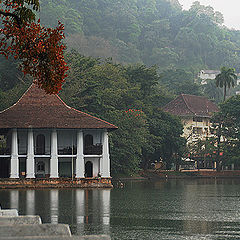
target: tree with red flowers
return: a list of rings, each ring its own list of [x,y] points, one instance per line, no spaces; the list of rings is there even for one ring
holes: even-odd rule
[[[35,15],[33,11],[39,11],[39,0],[0,0],[0,12],[3,26],[0,30],[1,39],[0,40],[0,53],[6,57],[12,56],[16,59],[20,60],[20,68],[23,73],[31,75],[39,87],[43,89],[48,93],[58,93],[67,75],[68,68],[63,55],[65,47],[62,43],[62,39],[64,38],[64,26],[59,22],[58,26],[55,29],[51,28],[47,28],[40,25],[40,19],[35,23]]]

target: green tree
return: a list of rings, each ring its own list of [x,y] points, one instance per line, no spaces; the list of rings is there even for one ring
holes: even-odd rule
[[[71,70],[69,77],[63,88],[62,96],[68,104],[80,110],[86,111],[90,113],[114,124],[120,128],[116,131],[113,131],[110,136],[111,147],[110,148],[112,159],[112,170],[119,173],[132,174],[138,170],[140,166],[150,166],[148,164],[161,157],[166,161],[168,167],[177,159],[172,156],[181,156],[180,151],[180,147],[182,128],[180,121],[169,115],[159,110],[160,106],[170,100],[171,96],[164,90],[159,83],[159,77],[156,67],[147,67],[144,65],[128,65],[114,64],[109,60],[101,61],[98,59],[82,56],[75,51],[68,55],[68,60]]]
[[[183,131],[183,127],[181,122],[179,118],[164,112],[159,109],[155,109],[152,113],[148,115],[149,134],[148,141],[147,145],[144,146],[143,166],[146,168],[150,166],[151,162],[158,161],[162,159],[165,164],[167,169],[170,169],[173,163],[177,166],[180,160],[183,155],[186,144],[185,138],[181,137]]]
[[[223,88],[224,93],[223,96],[223,101],[227,100],[226,99],[226,94],[227,88],[234,87],[235,83],[235,82],[237,79],[237,75],[235,73],[235,69],[233,68],[222,67],[221,69],[221,73],[217,75],[215,79],[216,79],[216,86],[222,88]]]
[[[216,148],[216,153],[215,158],[218,164],[218,169],[220,169],[220,165],[228,165],[233,163],[239,167],[240,165],[239,151],[240,141],[240,96],[234,96],[223,102],[220,106],[220,111],[214,115],[212,128],[213,128],[215,135],[215,140],[212,145]]]
[[[200,90],[199,86],[195,83],[194,84],[194,79],[193,74],[182,69],[169,69],[162,71],[160,74],[160,82],[167,87],[167,89],[171,91],[175,94],[177,95],[181,94],[185,94],[200,95]]]

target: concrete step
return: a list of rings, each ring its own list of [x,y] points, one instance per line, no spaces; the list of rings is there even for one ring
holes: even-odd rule
[[[18,212],[17,209],[0,209],[0,216],[18,216]]]
[[[0,226],[0,239],[5,239],[11,237],[18,237],[39,236],[61,236],[70,237],[71,235],[70,229],[68,225],[64,224],[42,224],[36,225],[33,224],[29,225],[6,225]]]
[[[16,216],[18,217],[12,216],[0,216],[0,226],[6,225],[10,225],[27,224],[41,224],[42,222],[40,216],[33,216],[27,215],[29,216]]]
[[[2,238],[0,235],[0,239],[3,240],[111,240],[110,236],[106,235],[90,235],[86,236],[71,236],[67,237],[53,236],[48,236],[30,237],[6,237]]]

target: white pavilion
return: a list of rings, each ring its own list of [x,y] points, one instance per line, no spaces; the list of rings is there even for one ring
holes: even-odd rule
[[[0,178],[22,179],[46,178],[50,179],[67,178],[81,179],[88,178],[110,178],[110,160],[109,153],[108,132],[118,128],[107,122],[95,117],[67,106],[58,95],[51,95],[47,94],[33,83],[17,103],[0,113]]]

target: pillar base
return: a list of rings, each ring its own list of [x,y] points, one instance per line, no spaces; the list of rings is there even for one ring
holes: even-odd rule
[[[50,178],[59,178],[59,176],[57,175],[54,175],[50,176]]]
[[[82,179],[86,178],[85,177],[84,175],[76,175],[75,178]]]
[[[26,178],[35,178],[35,175],[33,174],[28,174],[30,175],[26,175]]]
[[[18,179],[19,177],[19,175],[10,175],[10,178],[13,179]]]

